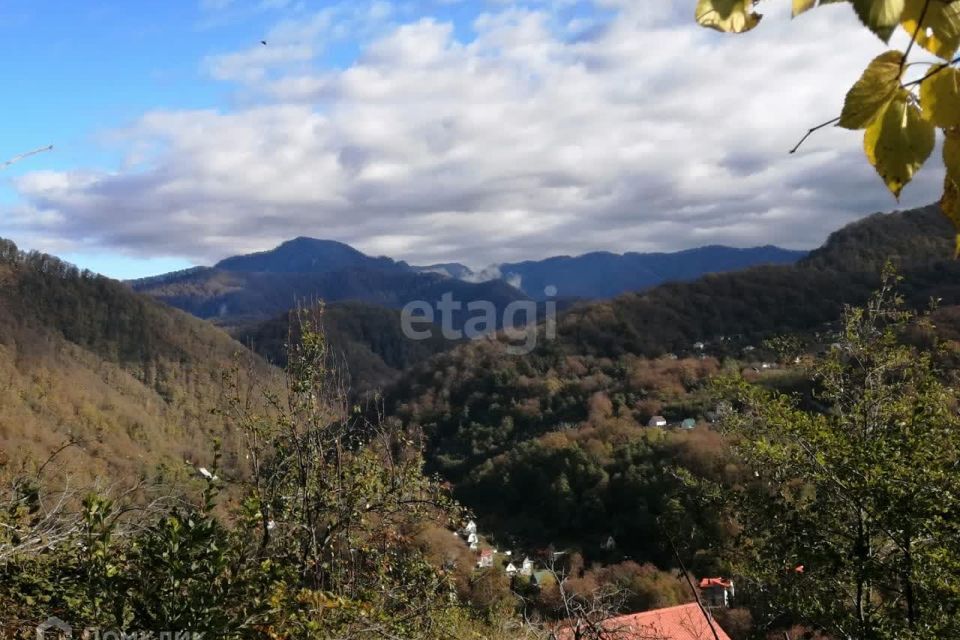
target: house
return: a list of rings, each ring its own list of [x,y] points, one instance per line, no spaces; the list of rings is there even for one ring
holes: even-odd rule
[[[534,562],[529,557],[525,557],[522,563],[520,571],[520,576],[531,577],[534,569]]]
[[[505,570],[506,574],[511,577],[515,576],[518,572],[517,567],[511,562],[506,565]]]
[[[479,542],[479,536],[475,533],[470,533],[467,537],[467,542],[471,550],[477,550]]]
[[[734,582],[731,580],[719,578],[704,578],[700,581],[699,586],[701,590],[703,603],[709,607],[729,607],[731,602],[735,595]]]
[[[730,638],[713,618],[709,611],[705,612],[695,603],[682,605],[622,616],[610,618],[602,622],[604,640],[704,640],[730,640]],[[554,633],[555,640],[573,640],[578,637],[592,637],[585,628],[578,633],[576,626],[568,626]]]
[[[464,530],[464,534],[468,536],[471,534],[476,534],[478,530],[475,521],[471,520],[466,523]]]
[[[696,420],[693,418],[686,418],[681,422],[681,427],[685,429],[693,429],[696,425]]]
[[[490,568],[493,566],[494,558],[494,551],[491,549],[485,549],[480,552],[478,557],[477,566],[479,568]]]
[[[662,416],[653,416],[648,423],[648,427],[665,427],[667,424],[667,420]]]
[[[613,551],[616,547],[616,542],[613,536],[611,535],[602,543],[601,548],[606,551]]]

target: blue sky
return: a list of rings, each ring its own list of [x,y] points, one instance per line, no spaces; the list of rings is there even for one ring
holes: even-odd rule
[[[35,169],[67,170],[77,167],[115,167],[121,163],[121,155],[104,140],[110,130],[133,121],[146,111],[166,107],[208,107],[224,103],[228,88],[210,82],[198,72],[197,60],[219,48],[233,46],[256,35],[256,24],[236,24],[227,30],[204,26],[205,14],[195,2],[138,2],[125,6],[114,1],[10,0],[0,5],[0,34],[6,54],[0,57],[0,71],[15,89],[0,102],[0,118],[6,125],[0,148],[3,160],[47,144],[55,144],[54,152],[29,158],[6,170],[0,189],[0,203],[16,202],[18,196],[7,180]],[[79,252],[62,256],[85,267],[117,276],[134,277],[190,264],[179,257],[145,259],[107,251]]]
[[[825,8],[792,25],[774,8],[761,29],[735,40],[692,26],[692,0],[563,2],[454,1],[171,0],[166,2],[9,0],[0,6],[1,70],[11,87],[0,106],[6,131],[0,143],[0,160],[52,143],[55,151],[28,158],[0,173],[0,235],[115,277],[139,277],[272,246],[287,238],[308,234],[348,242],[365,251],[424,263],[455,260],[475,265],[591,250],[671,250],[704,244],[813,246],[846,221],[893,205],[861,157],[857,137],[828,131],[812,141],[801,159],[782,153],[805,127],[834,115],[846,88],[882,46],[859,28],[847,7]],[[935,172],[905,193],[905,205],[934,200]],[[847,45],[842,61],[820,35],[827,24]]]

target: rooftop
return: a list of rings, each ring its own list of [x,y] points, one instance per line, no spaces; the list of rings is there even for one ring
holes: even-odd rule
[[[703,612],[696,603],[682,605],[622,616],[611,618],[602,623],[606,632],[603,636],[609,640],[680,640],[731,640],[714,620],[712,630]],[[571,640],[574,636],[572,628],[566,628],[557,633],[558,640]]]

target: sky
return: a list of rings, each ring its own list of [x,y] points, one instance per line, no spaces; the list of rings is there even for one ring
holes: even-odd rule
[[[739,37],[705,30],[692,23],[695,0],[526,0],[345,0],[169,0],[162,2],[7,0],[0,5],[0,70],[10,87],[0,104],[0,161],[51,143],[55,148],[0,170],[0,233],[25,249],[46,251],[111,277],[134,278],[216,261],[227,256],[270,248],[292,237],[307,236],[344,241],[371,255],[387,255],[417,264],[456,261],[474,266],[592,251],[670,251],[704,245],[816,247],[834,230],[869,213],[928,204],[936,199],[943,174],[932,161],[896,203],[862,155],[862,133],[827,127],[791,156],[787,152],[809,127],[838,115],[845,92],[884,45],[860,26],[848,4],[825,6],[791,21],[787,0],[765,0],[761,27]]]

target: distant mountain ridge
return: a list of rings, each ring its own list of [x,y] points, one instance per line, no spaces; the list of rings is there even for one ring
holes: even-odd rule
[[[559,256],[544,260],[507,263],[476,272],[457,262],[416,267],[387,257],[371,257],[346,244],[336,241],[299,237],[266,251],[227,258],[210,267],[200,267],[130,282],[135,289],[205,319],[211,319],[225,325],[238,326],[275,318],[298,304],[321,299],[330,302],[355,301],[397,309],[414,300],[424,300],[436,305],[446,293],[465,306],[471,301],[488,300],[500,311],[512,302],[548,299],[547,287],[554,287],[560,299],[605,299],[627,292],[644,290],[664,282],[691,280],[707,273],[730,271],[760,264],[791,264],[807,254],[770,246],[746,249],[711,246],[674,253],[620,254],[597,252],[575,257]],[[458,314],[455,324],[460,325],[467,314]]]
[[[202,318],[213,320],[223,325],[237,327],[272,319],[299,305],[321,300],[328,302],[354,301],[398,309],[413,301],[422,300],[436,305],[446,294],[463,305],[474,300],[489,300],[500,310],[513,301],[529,300],[522,292],[499,281],[476,283],[452,279],[436,273],[419,272],[408,265],[385,257],[370,257],[343,243],[298,237],[269,251],[228,258],[211,267],[203,267],[129,282],[134,289]],[[466,316],[461,312],[453,315],[455,326],[461,326]]]
[[[666,282],[693,280],[709,273],[722,273],[759,265],[792,264],[805,257],[808,252],[787,250],[770,245],[743,249],[712,245],[670,253],[624,253],[594,252],[574,257],[558,256],[542,260],[503,264],[498,266],[502,279],[513,283],[536,300],[542,298],[547,287],[557,287],[559,296],[583,298],[611,298],[624,293],[644,290]]]
[[[788,250],[771,245],[748,248],[735,248],[719,245],[710,245],[674,252],[640,253],[636,252],[618,253],[598,251],[575,256],[555,256],[544,259],[491,265],[477,272],[460,263],[446,263],[412,267],[415,271],[440,274],[452,278],[475,282],[493,280],[501,280],[519,289],[532,298],[542,300],[548,297],[544,292],[547,287],[555,287],[560,297],[595,299],[611,298],[624,293],[644,290],[666,282],[693,280],[706,274],[727,272],[764,264],[769,265],[793,264],[807,256],[807,251]]]

